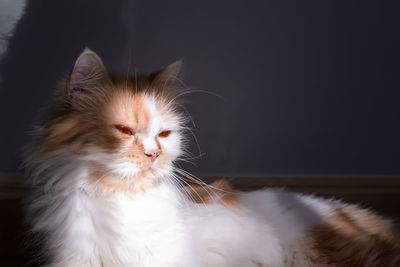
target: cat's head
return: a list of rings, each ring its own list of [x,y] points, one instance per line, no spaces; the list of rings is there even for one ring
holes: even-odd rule
[[[94,172],[99,176],[112,175],[127,179],[138,177],[161,176],[170,173],[174,162],[181,153],[182,139],[181,132],[184,118],[179,111],[179,104],[176,98],[177,94],[172,85],[180,69],[181,63],[177,62],[149,75],[136,75],[132,77],[120,77],[109,74],[101,60],[93,51],[86,49],[78,58],[73,68],[64,83],[59,102],[49,120],[41,130],[41,140],[40,149],[41,153],[50,153],[54,151],[65,151],[78,158],[86,160]]]

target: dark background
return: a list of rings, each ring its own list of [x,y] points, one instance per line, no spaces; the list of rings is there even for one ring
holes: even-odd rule
[[[194,130],[203,156],[194,160],[195,166],[184,166],[197,175],[321,175],[372,176],[400,174],[399,69],[400,49],[400,1],[269,1],[177,1],[138,1],[124,0],[102,1],[65,1],[43,0],[28,2],[24,15],[18,23],[14,34],[9,41],[9,48],[0,61],[0,73],[2,80],[0,87],[0,173],[19,173],[20,149],[29,139],[28,131],[37,120],[40,109],[51,103],[57,83],[86,45],[97,52],[111,70],[123,73],[130,71],[148,72],[164,66],[180,58],[184,59],[183,81],[190,88],[204,90],[211,93],[195,93],[187,97],[192,101],[187,107],[196,125]],[[195,144],[192,149],[195,156],[200,154]]]

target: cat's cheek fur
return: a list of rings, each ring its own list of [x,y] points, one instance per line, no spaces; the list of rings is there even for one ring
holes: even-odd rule
[[[159,142],[161,146],[161,147],[169,161],[172,162],[177,159],[177,158],[181,153],[182,149],[181,148],[181,144],[180,137],[178,133],[173,132],[166,138],[159,138]]]

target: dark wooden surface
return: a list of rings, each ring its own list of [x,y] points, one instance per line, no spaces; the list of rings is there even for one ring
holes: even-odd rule
[[[385,178],[361,177],[314,177],[310,178],[302,177],[254,177],[250,178],[240,177],[227,179],[236,187],[242,190],[252,190],[267,187],[283,187],[289,190],[305,193],[311,193],[319,196],[339,198],[354,203],[360,203],[362,206],[374,209],[383,215],[391,217],[400,223],[400,177]],[[0,255],[0,266],[26,266],[29,258],[29,251],[24,250],[23,225],[23,209],[21,204],[23,198],[26,194],[27,190],[20,177],[0,177]],[[221,177],[208,177],[202,179],[208,183]]]

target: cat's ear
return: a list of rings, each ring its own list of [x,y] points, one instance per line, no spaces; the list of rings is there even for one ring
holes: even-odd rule
[[[105,87],[110,85],[111,81],[100,57],[90,49],[86,48],[76,60],[73,70],[71,71],[66,89],[66,97],[71,104],[76,107],[82,107],[91,102],[93,102],[95,94],[100,92],[105,89]]]
[[[152,84],[155,86],[163,88],[167,88],[172,84],[175,82],[181,69],[182,64],[182,60],[179,60],[175,62],[162,69],[151,74],[152,80]]]

